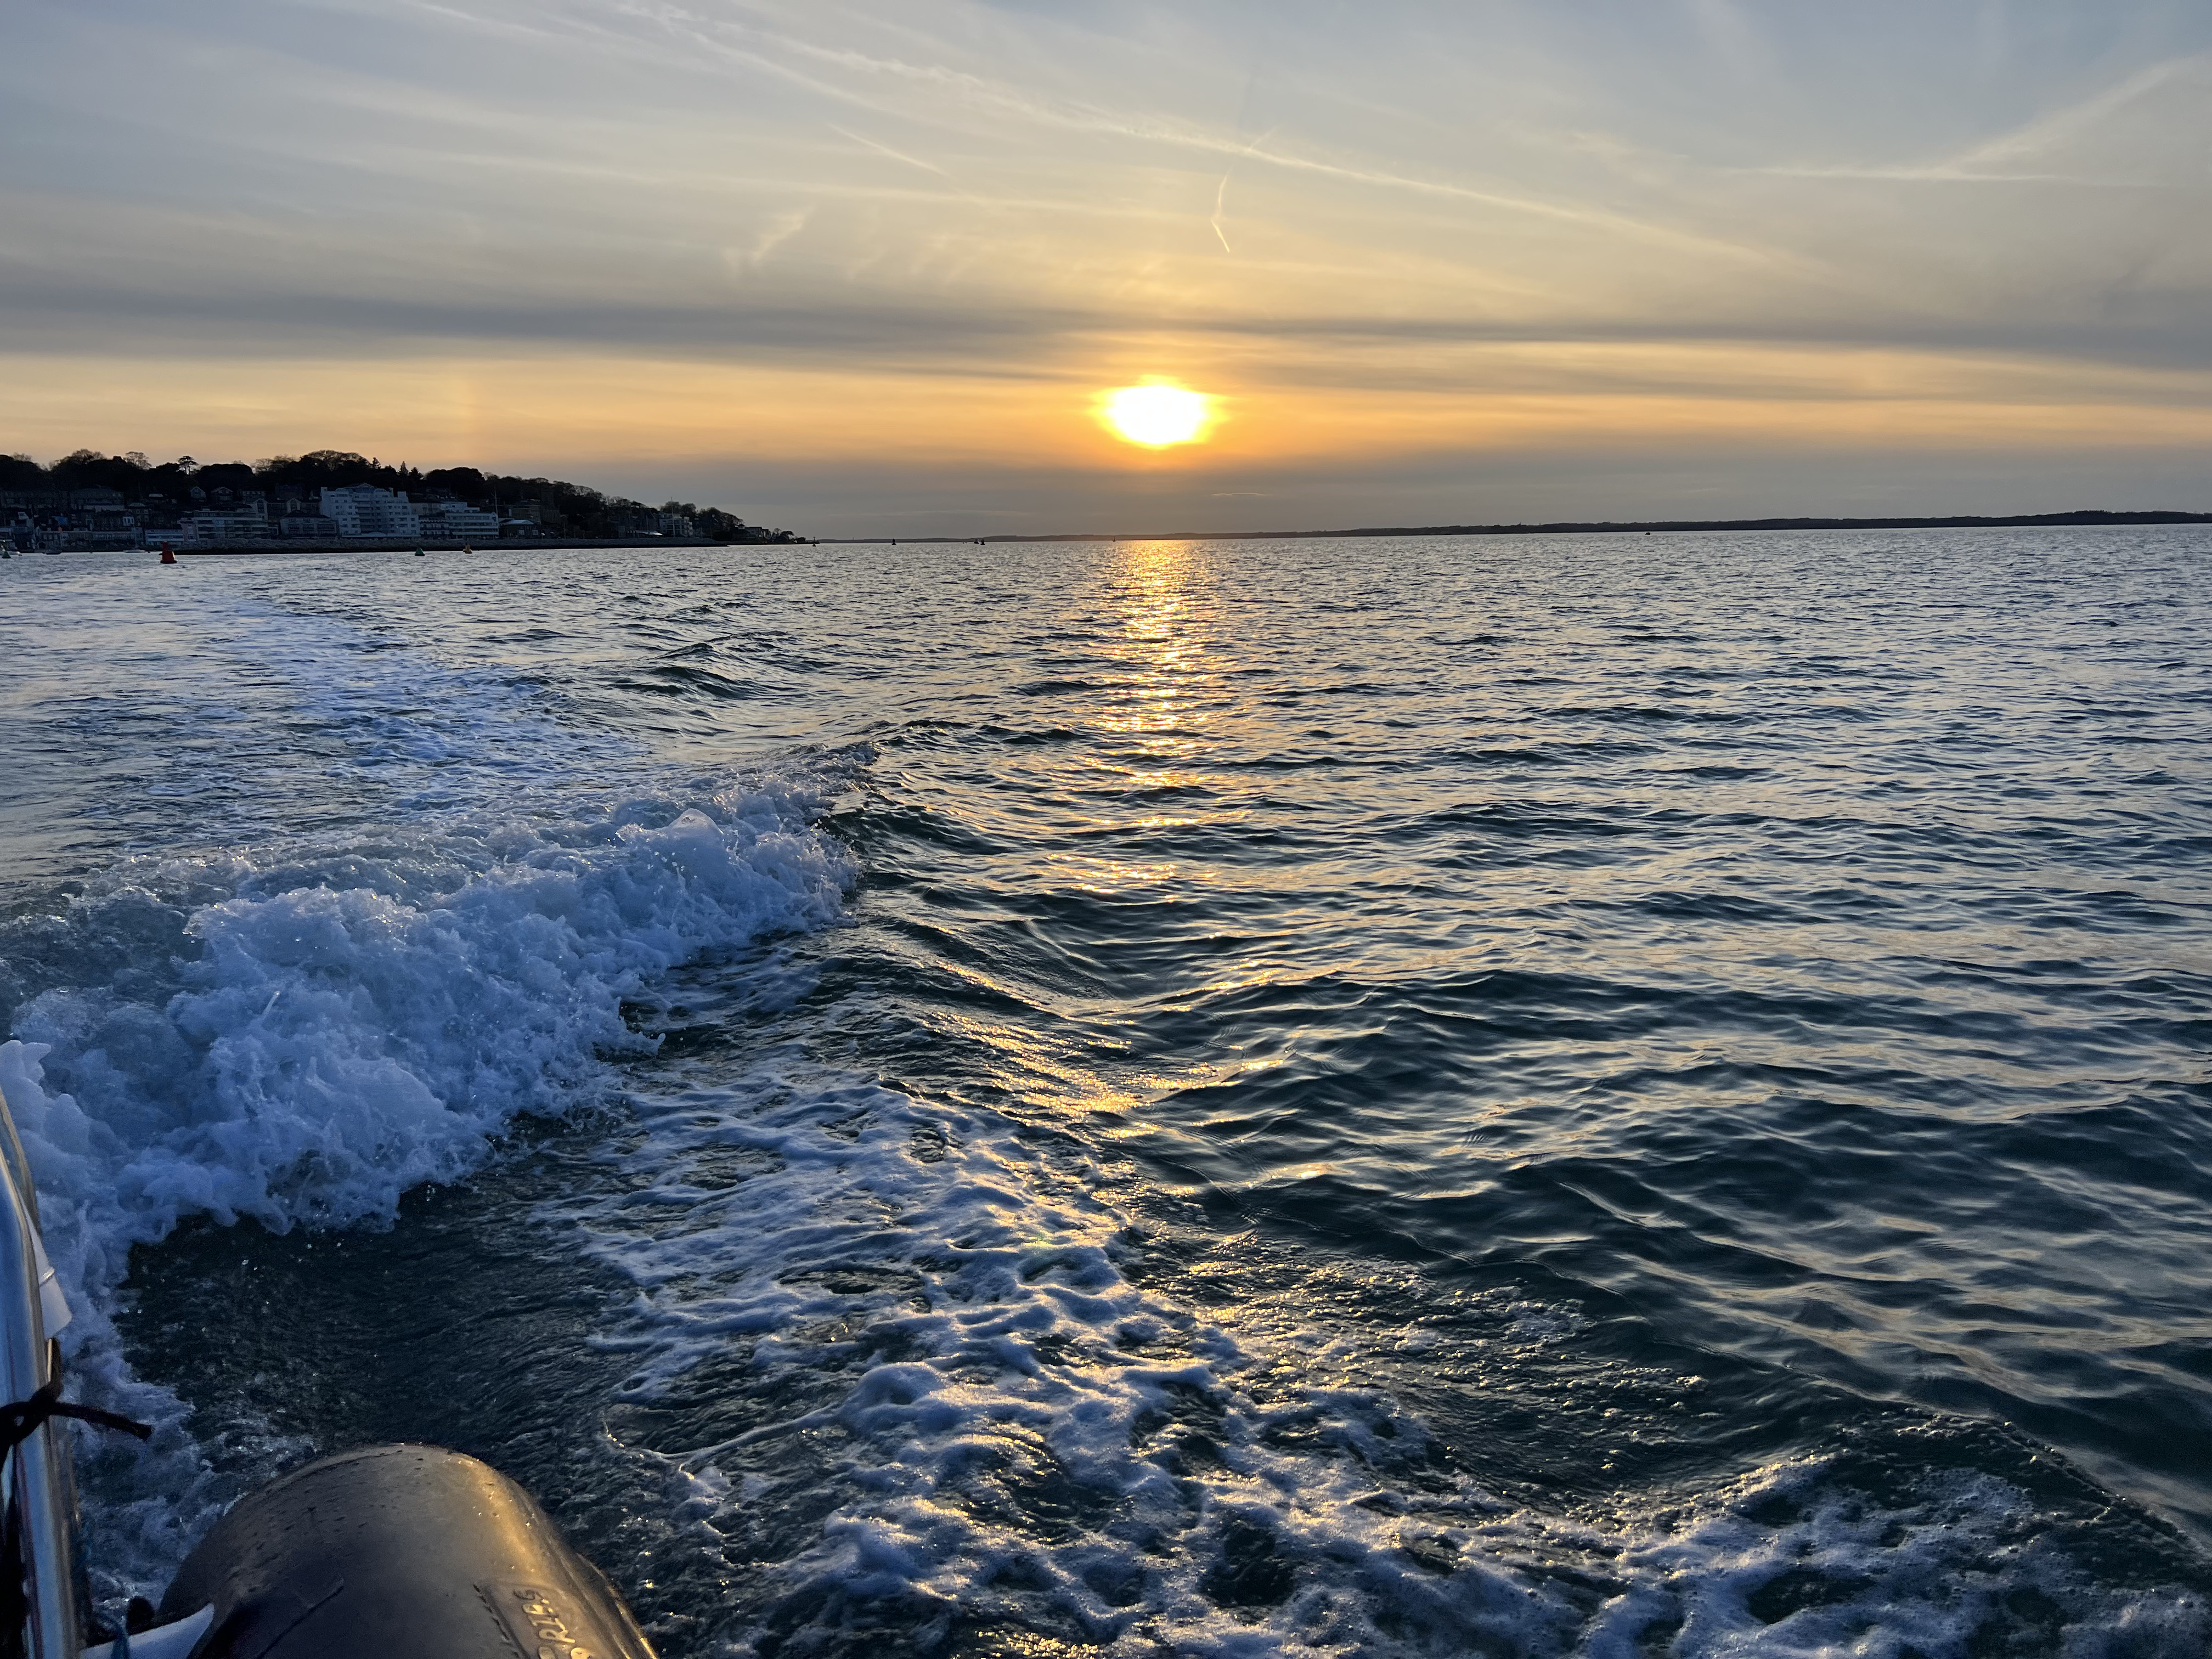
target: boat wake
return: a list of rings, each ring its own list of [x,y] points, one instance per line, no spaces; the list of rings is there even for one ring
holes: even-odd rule
[[[1576,1313],[1496,1291],[1456,1297],[1425,1286],[1420,1321],[1378,1337],[1328,1316],[1361,1290],[1313,1273],[1271,1316],[1229,1283],[1216,1309],[1192,1300],[1178,1243],[1117,1202],[1131,1176],[1065,1136],[822,1072],[788,1053],[738,1080],[635,1096],[641,1135],[623,1151],[624,1191],[551,1206],[640,1290],[635,1306],[601,1340],[635,1357],[605,1419],[622,1453],[658,1467],[681,1545],[658,1552],[658,1605],[681,1650],[775,1658],[855,1651],[1076,1653],[1810,1653],[2187,1652],[2211,1629],[2199,1589],[2098,1577],[2092,1524],[2186,1571],[2185,1553],[2075,1479],[2073,1494],[2032,1493],[1962,1455],[1958,1425],[1921,1424],[1881,1443],[1771,1462],[1695,1492],[1636,1492],[1552,1512],[1503,1496],[1385,1389],[1346,1382],[1375,1349],[1450,1346],[1470,1374],[1523,1372],[1577,1340]],[[1614,1376],[1612,1387],[1705,1407],[1700,1377]]]
[[[92,1557],[136,1589],[157,1582],[228,1493],[197,1462],[176,1398],[131,1378],[117,1345],[112,1317],[133,1248],[158,1243],[189,1216],[272,1230],[388,1224],[408,1190],[471,1173],[519,1115],[554,1115],[609,1093],[615,1060],[653,1047],[623,1020],[623,1006],[677,963],[836,918],[850,862],[808,826],[822,785],[784,780],[539,809],[231,854],[125,864],[71,900],[61,915],[15,924],[5,951],[18,972],[62,978],[17,1007],[0,1075],[39,1185],[47,1248],[78,1317],[68,1334],[70,1364],[96,1392],[164,1429],[149,1466],[131,1479],[127,1525]]]

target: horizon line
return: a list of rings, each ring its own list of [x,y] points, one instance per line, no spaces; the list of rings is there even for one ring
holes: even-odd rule
[[[2212,523],[2212,511],[2080,509],[2053,514],[2008,515],[1905,515],[1868,518],[1806,517],[1689,520],[1588,521],[1255,531],[1185,532],[1143,533],[1087,532],[1017,533],[890,535],[805,538],[815,544],[953,544],[1221,540],[1236,539],[1320,539],[1348,538],[1617,533],[1685,532],[2131,526]]]

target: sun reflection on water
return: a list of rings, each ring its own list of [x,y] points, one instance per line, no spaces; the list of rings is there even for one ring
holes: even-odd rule
[[[1188,543],[1157,542],[1125,544],[1123,574],[1114,588],[1121,610],[1121,637],[1104,641],[1108,653],[1124,665],[1129,677],[1116,687],[1116,707],[1100,720],[1103,729],[1148,738],[1148,745],[1182,756],[1197,752],[1208,704],[1220,698],[1223,677],[1209,662],[1218,646],[1213,635],[1214,611],[1203,588],[1208,562],[1201,550]]]
[[[1103,659],[1094,678],[1095,698],[1081,719],[1103,738],[1085,763],[1080,795],[1085,817],[1060,860],[1063,877],[1075,889],[1095,895],[1171,894],[1220,881],[1222,871],[1174,858],[1151,858],[1126,845],[1126,837],[1169,834],[1218,822],[1235,783],[1206,765],[1216,724],[1234,700],[1211,560],[1202,544],[1165,541],[1123,544],[1115,550],[1117,565],[1107,586],[1109,609],[1086,619],[1091,645]],[[1099,844],[1110,839],[1125,841],[1111,856]]]

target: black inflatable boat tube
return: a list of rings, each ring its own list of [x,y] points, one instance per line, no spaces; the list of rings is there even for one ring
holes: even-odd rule
[[[422,1445],[383,1445],[307,1464],[246,1498],[216,1526],[186,1560],[163,1599],[161,1618],[174,1620],[213,1603],[214,1626],[192,1659],[653,1659],[650,1645],[611,1584],[568,1546],[554,1525],[520,1486],[483,1463],[454,1452]]]

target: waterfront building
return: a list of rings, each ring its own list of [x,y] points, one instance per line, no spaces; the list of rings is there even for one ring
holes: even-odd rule
[[[269,539],[271,532],[265,500],[256,498],[222,506],[203,507],[180,516],[180,538],[188,543],[204,545],[223,545]]]
[[[83,551],[142,546],[142,522],[139,514],[125,506],[121,493],[105,489],[74,491],[10,491],[0,495],[0,540],[50,551]]]
[[[412,538],[422,534],[418,511],[405,494],[365,484],[337,489],[325,489],[319,493],[322,514],[337,523],[341,537]]]
[[[335,539],[342,533],[336,520],[322,514],[295,512],[286,514],[280,521],[281,533],[285,539]]]
[[[495,540],[501,529],[498,514],[462,502],[450,500],[426,501],[416,505],[422,535],[427,538],[467,539],[479,538]]]
[[[116,497],[112,504],[94,504],[79,507],[69,514],[70,528],[77,534],[87,550],[129,549],[143,546],[141,519],[120,505],[120,496],[114,492],[96,492]]]

